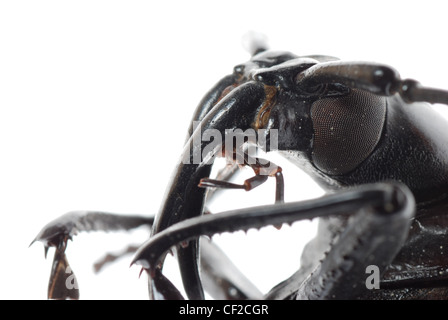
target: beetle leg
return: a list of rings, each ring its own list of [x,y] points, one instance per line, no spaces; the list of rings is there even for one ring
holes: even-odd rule
[[[109,231],[130,230],[145,225],[151,226],[154,220],[153,216],[149,218],[145,217],[132,215],[124,215],[93,211],[73,211],[65,214],[49,223],[42,229],[31,243],[30,245],[37,241],[42,242],[47,249],[49,246],[58,247],[64,246],[67,240],[70,239],[79,232],[87,231]]]
[[[49,284],[48,293],[48,299],[77,299],[79,296],[79,291],[77,287],[73,288],[67,288],[67,279],[77,282],[75,276],[68,263],[65,253],[67,241],[79,232],[86,231],[107,231],[130,230],[144,225],[151,226],[153,222],[153,218],[149,218],[131,215],[123,215],[91,211],[74,211],[66,214],[54,220],[46,225],[38,234],[30,245],[37,241],[43,242],[46,256],[50,246],[55,247],[55,252]]]
[[[238,171],[237,170],[239,166],[235,163],[232,163],[227,165],[223,168],[219,170],[216,176],[215,180],[227,181],[231,179]],[[216,197],[217,193],[219,193],[218,190],[222,190],[224,189],[216,188],[208,188],[206,194],[205,203],[207,203]]]
[[[238,184],[232,183],[225,181],[206,178],[202,178],[198,186],[204,188],[214,188],[237,189],[243,189],[249,191],[262,184],[267,181],[268,176],[257,175],[245,180],[243,184]]]
[[[304,281],[297,288],[296,299],[353,299],[362,298],[365,294],[374,289],[369,279],[372,271],[376,272],[375,278],[376,285],[375,289],[379,289],[381,276],[405,243],[415,210],[415,203],[412,194],[406,195],[407,199],[399,199],[404,196],[397,194],[393,200],[402,204],[390,206],[386,202],[381,205],[369,208],[361,207],[356,212],[348,221],[342,232],[336,237],[325,257]]]
[[[169,279],[164,276],[160,270],[157,270],[153,276],[149,278],[150,285],[149,288],[149,295],[150,299],[155,300],[184,300],[184,298],[177,288],[173,285]]]
[[[273,163],[260,158],[252,157],[246,154],[247,160],[245,164],[253,169],[255,176],[245,180],[242,184],[236,184],[217,179],[204,178],[200,180],[199,187],[206,188],[242,189],[248,191],[249,191],[257,187],[266,182],[269,176],[275,177],[276,181],[276,188],[275,199],[276,203],[280,203],[284,201],[284,181],[281,167],[278,166]]]
[[[276,180],[275,203],[284,203],[284,181],[281,167],[276,165],[271,162],[263,160],[264,165],[260,162],[261,158],[253,158],[247,155],[246,156],[251,160],[248,165],[254,170],[255,176],[245,180],[243,184],[236,184],[225,181],[206,178],[201,179],[198,187],[207,188],[217,188],[238,189],[242,189],[249,191],[262,184],[267,181],[268,175],[275,177]],[[274,227],[280,230],[282,225],[275,225]]]
[[[342,84],[348,87],[362,89],[376,94],[389,96],[398,93],[407,103],[421,101],[423,102],[448,104],[448,91],[434,88],[429,88],[421,86],[417,81],[409,79],[402,80],[398,72],[394,69],[386,65],[371,63],[348,62],[342,61],[332,61],[324,63],[317,64],[300,73],[296,78],[296,85],[305,91],[324,83],[333,83]]]
[[[105,255],[105,256],[94,263],[94,269],[95,273],[99,273],[105,266],[116,261],[117,260],[122,258],[128,255],[133,254],[138,250],[139,246],[135,245],[129,245],[123,250],[117,253],[109,253]]]
[[[307,286],[302,285],[299,298],[346,298],[355,297],[367,288],[357,281],[365,277],[366,265],[377,265],[381,271],[390,263],[405,241],[415,209],[415,201],[407,187],[400,184],[377,183],[372,185],[366,185],[354,190],[343,191],[312,200],[264,206],[230,211],[218,214],[192,218],[172,226],[151,238],[137,251],[133,261],[154,274],[155,268],[164,252],[177,243],[203,235],[211,236],[218,233],[239,231],[284,223],[290,223],[300,220],[327,216],[352,215],[351,221],[311,278],[307,278]]]
[[[201,263],[201,275],[205,290],[215,299],[222,299],[239,300],[243,299],[258,300],[263,299],[263,295],[233,263],[221,249],[212,241],[202,236],[200,241],[201,249],[200,259]]]

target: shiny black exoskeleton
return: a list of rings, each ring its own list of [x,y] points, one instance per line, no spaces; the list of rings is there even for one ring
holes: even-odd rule
[[[303,251],[301,269],[263,297],[273,299],[377,299],[448,298],[448,248],[445,244],[448,236],[448,135],[443,133],[447,125],[426,103],[448,103],[448,92],[424,87],[412,80],[401,80],[397,72],[388,66],[373,63],[345,62],[329,56],[297,56],[288,52],[269,51],[263,43],[254,43],[251,60],[234,68],[234,72],[217,83],[201,101],[192,119],[201,125],[197,127],[191,125],[182,155],[159,213],[153,220],[109,214],[85,213],[67,215],[45,227],[35,239],[56,247],[55,265],[68,265],[64,252],[67,240],[78,230],[129,229],[142,224],[152,224],[152,237],[136,252],[133,262],[142,266],[150,275],[149,287],[150,297],[156,299],[184,298],[163,274],[164,255],[174,246],[185,290],[190,299],[204,299],[203,286],[215,298],[259,298],[263,296],[232,264],[212,242],[198,239],[202,236],[292,222],[303,219],[320,218],[319,233]],[[310,174],[329,194],[321,198],[302,202],[284,203],[281,168],[247,153],[244,149],[232,149],[232,154],[245,153],[245,164],[254,170],[255,176],[239,185],[225,181],[231,174],[222,174],[216,179],[209,178],[213,162],[207,160],[222,153],[226,146],[225,134],[228,129],[257,130],[258,139],[268,142],[258,146],[266,151],[278,152]],[[209,188],[237,188],[250,190],[267,180],[268,176],[276,178],[276,204],[203,216]],[[208,141],[201,138],[209,128],[222,134],[221,148],[211,149],[198,164],[195,152],[206,150]],[[377,267],[381,276],[380,288],[372,289],[366,285],[366,271],[370,265]],[[67,290],[50,285],[49,298],[71,297]],[[51,283],[63,283],[64,275],[54,266]],[[277,145],[274,151],[270,144],[274,139]],[[103,223],[92,223],[98,219]]]

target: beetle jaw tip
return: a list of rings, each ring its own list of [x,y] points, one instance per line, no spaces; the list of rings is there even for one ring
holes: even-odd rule
[[[140,270],[139,277],[140,277],[143,272],[143,270],[147,271],[150,276],[153,277],[155,276],[156,268],[152,266],[157,264],[150,263],[147,259],[143,258],[136,257],[131,263],[129,267],[132,267],[133,265],[137,265],[141,267],[141,272]]]

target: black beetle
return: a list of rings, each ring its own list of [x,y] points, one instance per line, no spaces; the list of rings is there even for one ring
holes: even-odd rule
[[[399,74],[391,67],[375,63],[347,62],[328,56],[298,56],[289,52],[267,50],[266,44],[255,41],[251,48],[252,58],[246,63],[236,66],[233,73],[223,78],[207,93],[194,114],[183,153],[172,179],[159,213],[154,219],[94,212],[81,212],[68,214],[47,225],[35,238],[56,249],[49,289],[49,298],[77,298],[77,291],[66,286],[68,277],[65,253],[66,242],[78,231],[130,229],[142,225],[152,225],[152,236],[135,254],[133,261],[149,272],[150,297],[156,299],[179,299],[183,296],[162,273],[164,255],[174,246],[186,294],[192,299],[204,299],[203,284],[212,296],[220,298],[259,298],[256,289],[241,275],[212,242],[198,240],[200,236],[294,222],[303,219],[320,218],[319,233],[307,246],[302,256],[302,266],[295,274],[271,290],[265,297],[272,299],[331,299],[446,298],[448,294],[446,287],[448,268],[446,242],[448,222],[444,215],[448,202],[448,138],[444,133],[447,123],[428,107],[427,103],[448,103],[448,91],[423,87],[415,80],[401,80]],[[276,204],[203,216],[208,192],[212,188],[236,188],[250,190],[267,180],[269,175],[276,179]],[[248,150],[253,143],[266,152],[276,151],[311,175],[329,194],[320,198],[302,202],[283,203],[283,179],[281,167],[259,158]],[[223,154],[234,163],[250,166],[256,174],[241,185],[226,182],[234,170],[220,172],[218,179],[209,179],[214,157]],[[246,138],[241,145],[230,145],[238,136],[225,140],[236,129],[253,130],[258,143]],[[377,271],[380,282],[371,287],[366,281],[369,270]],[[210,149],[210,129],[216,134]]]

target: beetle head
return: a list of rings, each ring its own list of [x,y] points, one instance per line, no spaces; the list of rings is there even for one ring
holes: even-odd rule
[[[296,80],[300,75],[311,67],[321,62],[308,56],[291,59],[270,67],[253,69],[250,76],[255,81],[260,82],[269,87],[275,87],[277,91],[276,97],[272,99],[269,114],[263,124],[266,129],[266,141],[271,145],[271,129],[278,129],[278,149],[288,151],[299,152],[306,157],[313,166],[325,174],[331,176],[345,174],[357,168],[373,151],[380,139],[385,121],[386,111],[386,101],[384,97],[363,90],[350,88],[343,84],[335,82],[327,83],[315,83],[311,86],[304,86],[298,85]]]

